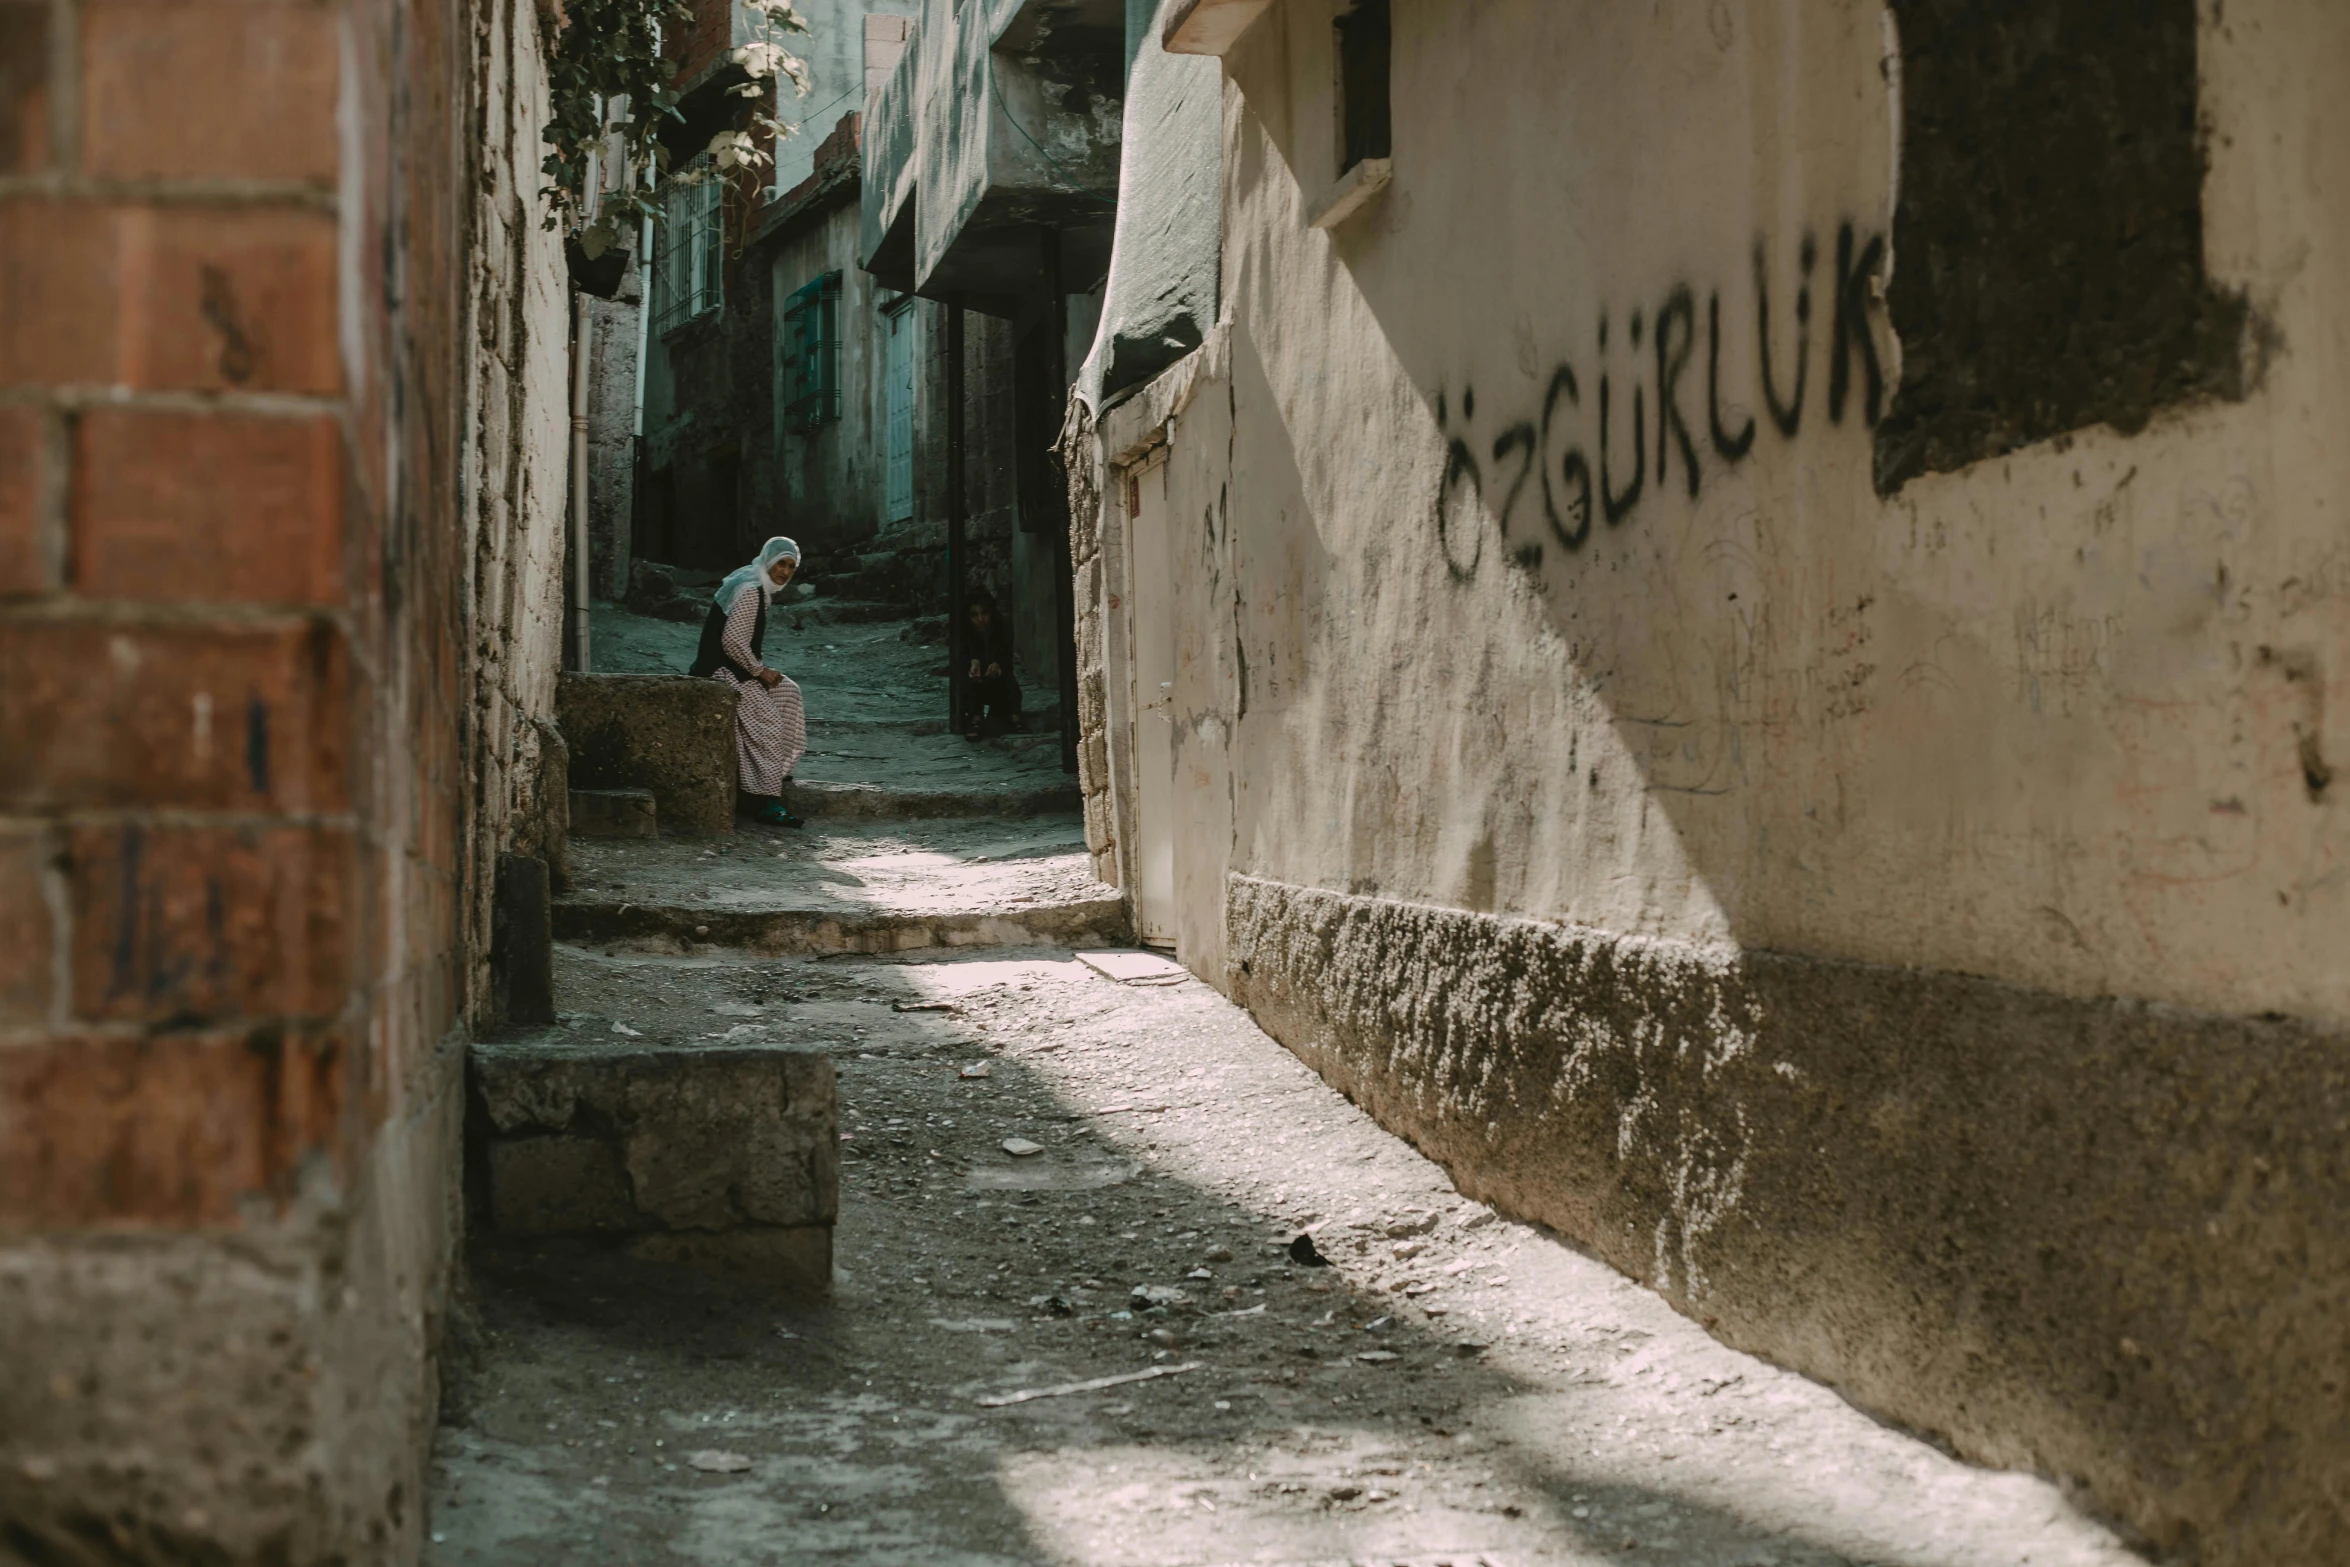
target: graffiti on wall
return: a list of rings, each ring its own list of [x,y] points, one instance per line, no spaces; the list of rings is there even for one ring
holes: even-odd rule
[[[1827,317],[1824,409],[1830,425],[1842,425],[1849,408],[1872,430],[1884,415],[1885,383],[1874,321],[1886,248],[1882,234],[1862,238],[1847,221],[1838,228],[1831,274],[1820,280],[1821,249],[1814,234],[1803,235],[1793,257],[1792,298],[1783,285],[1775,294],[1771,244],[1759,238],[1753,248],[1751,316],[1743,321],[1716,287],[1701,301],[1690,283],[1676,283],[1651,305],[1597,317],[1594,354],[1581,368],[1564,356],[1552,365],[1538,403],[1516,410],[1490,438],[1482,434],[1473,386],[1435,399],[1447,454],[1434,508],[1434,523],[1447,565],[1456,581],[1474,577],[1484,558],[1489,517],[1512,564],[1536,570],[1552,549],[1574,554],[1589,544],[1595,529],[1623,527],[1647,503],[1678,490],[1696,502],[1711,471],[1733,469],[1753,455],[1765,420],[1783,443],[1800,438],[1813,392],[1815,314]],[[1750,328],[1761,418],[1724,379],[1724,339]],[[1814,312],[1815,282],[1828,286],[1827,310]]]

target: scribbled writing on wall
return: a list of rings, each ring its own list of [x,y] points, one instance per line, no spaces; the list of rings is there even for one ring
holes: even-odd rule
[[[1598,314],[1589,358],[1561,357],[1552,365],[1538,402],[1480,422],[1475,387],[1437,392],[1434,405],[1447,448],[1433,519],[1447,565],[1456,580],[1472,579],[1482,563],[1491,527],[1512,563],[1532,571],[1552,549],[1572,554],[1589,544],[1595,528],[1624,526],[1644,504],[1678,490],[1695,502],[1712,474],[1734,468],[1754,454],[1764,421],[1783,443],[1800,438],[1814,390],[1814,338],[1825,336],[1824,410],[1829,424],[1842,425],[1849,409],[1871,430],[1883,418],[1886,388],[1877,335],[1885,244],[1882,235],[1860,236],[1848,221],[1839,227],[1827,277],[1816,236],[1807,232],[1785,256],[1759,238],[1752,251],[1750,286],[1737,297],[1676,282],[1643,305]],[[1752,388],[1733,386],[1723,350],[1740,332],[1752,334]],[[1829,290],[1825,311],[1815,311],[1816,284]]]

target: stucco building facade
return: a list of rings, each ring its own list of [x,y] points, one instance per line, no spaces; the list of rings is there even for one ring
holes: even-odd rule
[[[1153,936],[1479,1195],[1558,1228],[1711,1326],[1977,1458],[2061,1475],[2160,1546],[2221,1562],[2342,1561],[2344,1331],[2350,829],[2337,776],[2350,736],[2326,690],[2350,660],[2342,571],[2350,367],[2334,291],[2350,241],[2339,81],[2350,79],[2350,18],[2307,0],[2108,6],[1594,4],[1171,0],[1155,19],[1164,48],[1220,58],[1221,307],[1200,348],[1141,388],[1099,387],[1072,440],[1091,842]]]

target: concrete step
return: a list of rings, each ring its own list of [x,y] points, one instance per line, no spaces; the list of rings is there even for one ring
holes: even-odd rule
[[[1121,945],[1130,939],[1123,897],[1094,879],[1079,823],[1068,817],[1016,819],[942,818],[896,823],[818,821],[805,831],[747,827],[729,844],[705,846],[674,840],[598,840],[573,845],[573,891],[552,904],[553,931],[558,942],[660,951],[721,947],[766,953],[891,953],[927,948]]]
[[[1009,819],[1069,815],[1082,811],[1082,795],[1075,781],[1028,786],[908,789],[859,783],[794,781],[786,800],[792,809],[804,817],[836,822],[936,820],[944,818]]]
[[[764,954],[885,954],[926,949],[1036,946],[1087,947],[1124,944],[1131,939],[1124,900],[1112,893],[1086,901],[977,913],[848,913],[815,909],[719,910],[693,905],[639,905],[607,899],[563,898],[554,904],[554,931],[557,941],[663,951],[716,947]]]

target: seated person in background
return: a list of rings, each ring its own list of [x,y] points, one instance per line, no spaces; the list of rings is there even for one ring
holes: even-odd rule
[[[790,538],[776,537],[765,543],[758,560],[730,574],[721,584],[703,630],[698,653],[689,673],[698,678],[715,678],[739,692],[736,726],[739,788],[750,800],[753,819],[770,825],[804,826],[782,803],[781,792],[807,748],[802,692],[795,682],[763,664],[763,644],[769,601],[790,581],[800,559],[800,549]]]
[[[975,588],[967,595],[967,622],[964,641],[968,657],[964,703],[964,716],[967,738],[974,740],[1022,728],[1022,693],[1012,672],[1014,659],[1012,629],[986,588]]]

